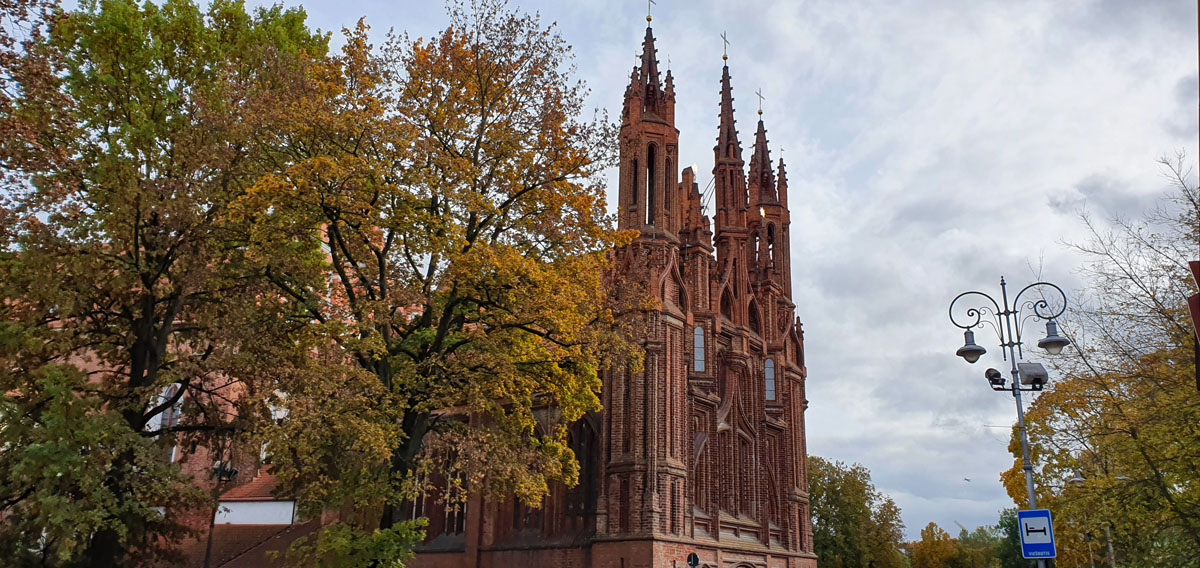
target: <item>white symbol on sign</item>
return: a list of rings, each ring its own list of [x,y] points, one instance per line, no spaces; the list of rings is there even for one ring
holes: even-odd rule
[[[1028,517],[1022,520],[1022,527],[1024,535],[1023,541],[1027,544],[1044,544],[1052,542],[1049,525],[1050,519],[1046,517]]]

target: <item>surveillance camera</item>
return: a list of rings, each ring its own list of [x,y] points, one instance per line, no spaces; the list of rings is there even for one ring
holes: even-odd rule
[[[994,368],[990,368],[985,371],[985,377],[988,381],[991,387],[995,390],[1002,390],[1006,381],[1003,377],[1000,371]]]

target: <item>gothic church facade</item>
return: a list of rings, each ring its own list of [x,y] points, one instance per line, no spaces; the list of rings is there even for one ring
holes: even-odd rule
[[[639,230],[638,239],[614,253],[624,285],[658,294],[659,308],[640,314],[645,360],[642,371],[613,372],[603,379],[603,411],[580,420],[571,430],[570,443],[581,463],[580,483],[574,488],[557,487],[538,510],[513,501],[495,503],[472,499],[464,510],[441,511],[431,498],[423,512],[431,518],[429,537],[412,566],[427,568],[473,567],[682,568],[693,552],[707,568],[815,568],[806,478],[805,411],[806,407],[803,335],[791,296],[788,190],[783,161],[772,165],[761,115],[747,168],[736,128],[728,64],[722,70],[717,144],[714,149],[714,218],[705,215],[695,172],[686,167],[680,174],[673,75],[660,76],[652,30],[647,27],[640,63],[634,68],[624,99],[620,132],[619,228]]]

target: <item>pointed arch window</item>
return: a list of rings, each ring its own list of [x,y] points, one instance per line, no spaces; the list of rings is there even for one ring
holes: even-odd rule
[[[632,188],[632,202],[635,206],[638,202],[639,186],[639,178],[641,173],[639,169],[639,163],[636,158],[632,160],[631,176],[632,178],[631,182]]]
[[[777,266],[775,256],[775,232],[773,224],[769,224],[767,230],[767,257],[771,267],[774,268]]]
[[[757,302],[751,301],[748,312],[748,323],[751,331],[761,335],[761,329],[759,313]]]
[[[663,202],[664,200],[664,213],[670,220],[671,210],[670,212],[671,202],[670,197],[675,188],[671,186],[674,178],[671,166],[671,161],[668,157],[665,162],[664,176],[666,181],[664,189]]]
[[[646,192],[647,192],[645,205],[646,207],[646,225],[655,225],[655,192],[656,188],[655,169],[656,158],[655,154],[656,146],[652,144],[647,148]]]
[[[705,342],[704,331],[701,326],[694,327],[694,353],[693,360],[694,372],[705,372]]]
[[[775,368],[773,360],[767,359],[764,364],[765,386],[765,400],[772,401],[776,400],[776,391]]]
[[[596,434],[586,420],[580,420],[568,435],[568,445],[579,462],[579,479],[575,487],[567,490],[565,501],[566,515],[575,530],[590,525],[595,510],[596,500],[595,458],[598,441]]]

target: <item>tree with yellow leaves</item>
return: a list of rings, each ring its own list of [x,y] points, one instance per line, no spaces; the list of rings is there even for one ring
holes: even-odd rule
[[[913,568],[947,568],[947,563],[956,556],[955,542],[946,531],[940,528],[936,523],[931,522],[921,530],[921,540],[912,543],[910,547],[911,561]]]
[[[288,127],[268,135],[273,173],[258,182],[235,211],[254,226],[252,252],[271,282],[297,307],[308,324],[304,336],[321,353],[324,370],[288,387],[289,419],[272,434],[275,472],[310,511],[329,506],[385,504],[377,525],[387,529],[402,520],[399,502],[429,488],[433,477],[448,480],[451,501],[468,488],[538,504],[552,480],[576,481],[578,465],[566,443],[566,427],[586,413],[599,409],[599,370],[629,353],[617,333],[605,277],[609,270],[607,251],[631,237],[617,233],[605,213],[602,169],[612,163],[614,131],[602,116],[583,118],[584,86],[572,79],[568,46],[550,27],[491,0],[451,5],[449,28],[430,40],[393,36],[378,50],[369,44],[365,23],[347,32],[343,52],[308,72],[314,78],[278,111],[290,120]]]

